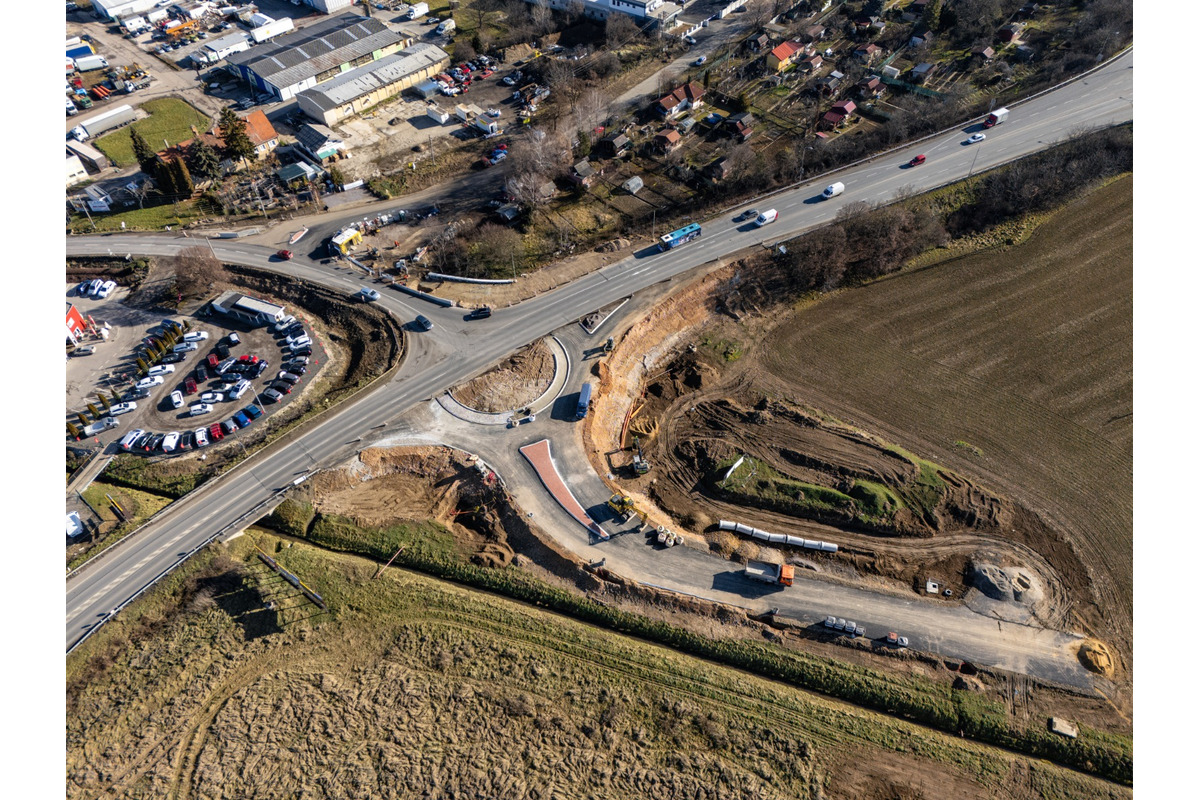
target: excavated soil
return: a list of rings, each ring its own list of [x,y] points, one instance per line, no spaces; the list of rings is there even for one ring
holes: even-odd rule
[[[488,372],[452,390],[451,394],[456,400],[469,408],[486,413],[500,413],[525,407],[542,395],[550,387],[554,374],[554,357],[545,339],[535,342],[517,352]]]

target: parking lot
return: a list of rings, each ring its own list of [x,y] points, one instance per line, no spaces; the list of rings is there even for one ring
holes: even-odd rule
[[[323,360],[312,355],[321,352],[307,323],[293,321],[288,330],[251,326],[204,308],[196,318],[177,315],[169,317],[124,305],[125,290],[120,288],[105,300],[79,296],[76,285],[67,289],[69,301],[99,326],[107,324],[108,339],[88,339],[80,344],[96,346],[94,354],[67,356],[67,420],[80,427],[76,412],[84,411],[89,401],[101,409],[96,393],[101,391],[120,413],[110,415],[117,427],[91,433],[86,440],[91,445],[98,443],[107,451],[154,455],[165,453],[172,455],[204,448],[194,433],[225,423],[224,429],[207,438],[221,439],[244,427],[265,428],[265,418],[304,391]],[[121,447],[117,444],[135,429],[162,436],[162,440],[147,439]],[[148,355],[151,339],[170,343],[163,358],[152,365]],[[177,344],[167,338],[168,327],[178,325]],[[143,376],[138,357],[151,367],[149,375]],[[178,442],[166,438],[172,431],[181,434]]]

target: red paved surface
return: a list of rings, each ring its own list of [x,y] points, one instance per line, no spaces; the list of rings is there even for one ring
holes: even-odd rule
[[[550,441],[545,439],[520,448],[520,452],[533,466],[544,486],[568,514],[591,532],[603,539],[608,539],[609,535],[598,524],[593,521],[565,484],[557,470],[550,452]]]

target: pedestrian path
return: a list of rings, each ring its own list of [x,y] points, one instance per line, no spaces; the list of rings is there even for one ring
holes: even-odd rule
[[[544,439],[520,448],[520,452],[534,468],[546,489],[569,515],[591,532],[602,539],[609,539],[609,534],[590,517],[562,479],[552,458],[549,439]]]
[[[532,414],[542,413],[552,405],[562,391],[569,377],[570,369],[570,359],[562,343],[553,335],[546,340],[554,361],[554,373],[550,384],[546,391],[536,399],[530,403],[529,408]],[[451,415],[463,421],[484,425],[507,425],[515,415],[515,410],[493,413],[481,412],[466,406],[458,401],[447,391],[436,398],[438,404]]]

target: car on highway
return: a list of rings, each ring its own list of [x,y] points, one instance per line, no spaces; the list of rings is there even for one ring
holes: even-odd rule
[[[168,365],[159,365],[150,368],[147,373],[150,376],[159,376],[174,373],[175,369],[174,365],[166,364]]]
[[[172,404],[173,408],[181,408],[184,404],[183,393],[177,390],[170,393],[169,399]]]
[[[415,319],[415,324],[420,330],[429,331],[433,328],[433,322],[423,315],[418,315]]]
[[[214,404],[202,402],[193,405],[190,407],[189,416],[199,416],[211,413],[214,409]]]
[[[911,167],[920,165],[925,163],[927,157],[923,154],[921,154],[916,156],[907,163]]]
[[[94,354],[97,348],[93,345],[88,345],[86,346],[78,347],[70,353],[73,356],[86,356]]]
[[[977,143],[985,140],[986,136],[984,133],[980,132],[972,135],[968,138],[967,143]]]
[[[114,416],[129,413],[136,410],[137,406],[137,402],[123,402],[111,406],[108,412],[110,416]]]
[[[294,255],[292,251],[284,249],[282,249],[276,252],[275,257],[280,260],[291,260]]]
[[[693,66],[700,66],[704,65],[707,61],[707,57],[702,55],[696,59],[692,62]]]
[[[137,439],[143,436],[146,432],[141,429],[134,429],[129,432],[119,440],[119,447],[125,451],[129,451],[133,446]]]
[[[170,432],[165,434],[160,446],[164,452],[173,452],[178,444],[180,436],[180,432]]]
[[[225,398],[224,392],[214,391],[202,393],[199,399],[201,403],[217,403],[222,402]]]
[[[376,301],[380,299],[380,294],[377,290],[371,289],[367,287],[363,287],[358,294],[364,302],[371,301]]]
[[[207,340],[210,334],[206,331],[193,331],[185,334],[183,338],[184,342],[198,342]]]
[[[202,427],[195,430],[194,433],[195,443],[197,448],[201,448],[207,446],[209,443],[208,430]]]
[[[143,378],[136,383],[136,388],[143,389],[149,389],[164,384],[164,378],[160,375]]]
[[[743,212],[735,218],[735,221],[743,221],[755,219],[759,216],[760,212],[756,209],[750,209]]]
[[[481,306],[470,311],[465,317],[466,320],[475,320],[489,318],[492,313],[492,309],[487,306]]]

